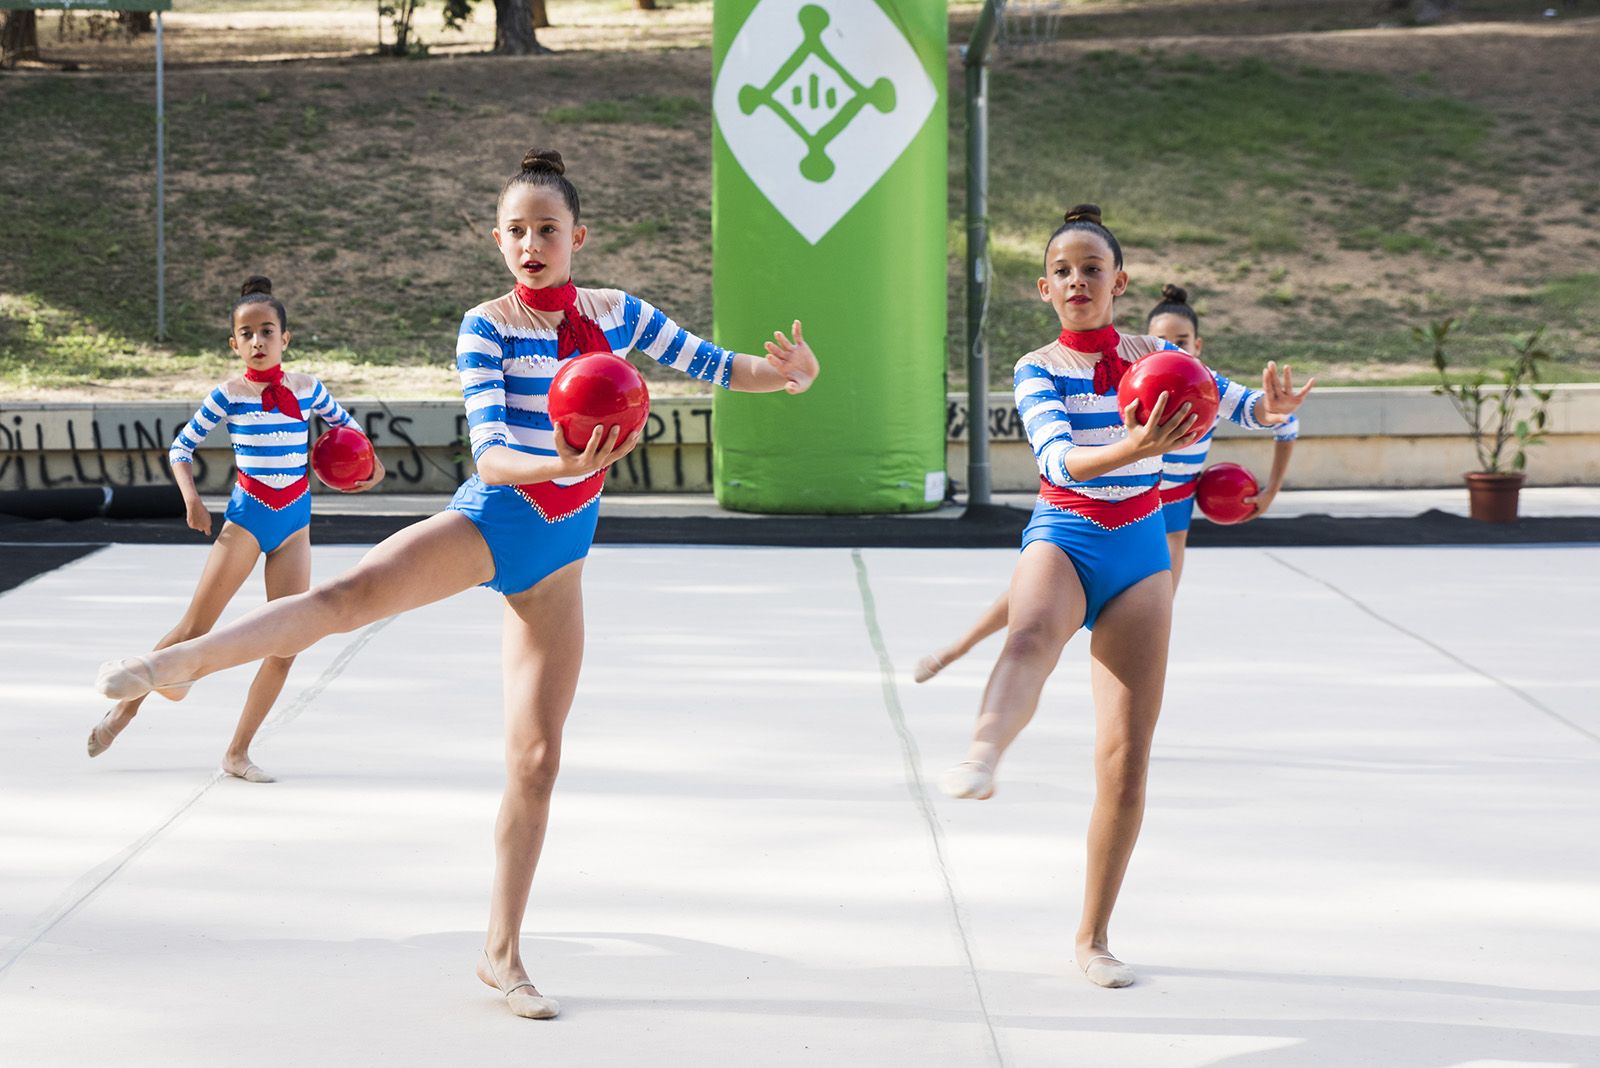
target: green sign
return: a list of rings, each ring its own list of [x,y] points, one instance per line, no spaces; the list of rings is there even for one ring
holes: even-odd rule
[[[800,318],[824,369],[814,388],[800,397],[719,393],[714,401],[716,495],[723,506],[746,511],[828,513],[894,512],[935,508],[944,498],[947,173],[946,93],[947,15],[945,0],[716,0],[714,17],[713,278],[716,341],[727,347],[760,354],[773,332]]]
[[[129,12],[154,12],[171,10],[172,0],[0,0],[0,9],[23,10],[50,10],[54,9]]]

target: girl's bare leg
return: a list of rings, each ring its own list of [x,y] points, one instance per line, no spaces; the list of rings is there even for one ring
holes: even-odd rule
[[[233,776],[264,782],[273,781],[256,767],[252,777],[253,763],[249,754],[250,744],[281,692],[294,658],[271,656],[263,660],[248,692],[240,718],[221,764],[222,770]],[[306,592],[309,587],[311,560],[309,530],[304,529],[297,532],[266,557],[265,569],[266,594],[269,601]]]
[[[1066,642],[1081,626],[1086,606],[1082,585],[1068,556],[1056,545],[1036,541],[1023,550],[1015,568],[1009,593],[1010,629],[985,691],[967,760],[994,772],[1003,753],[1033,716],[1044,684],[1056,664]]]
[[[208,554],[190,603],[178,624],[155,645],[153,649],[160,650],[206,633],[210,630],[249,575],[260,553],[258,543],[248,531],[230,522],[225,522]],[[118,702],[95,729],[91,737],[91,755],[97,755],[131,722],[146,698],[140,697]],[[93,742],[96,735],[101,743],[97,749]]]
[[[503,669],[506,736],[507,783],[496,825],[496,862],[485,956],[478,964],[478,976],[487,984],[507,991],[530,981],[520,954],[520,930],[547,826],[551,796],[559,768],[562,731],[576,691],[584,643],[580,560],[564,567],[526,592],[507,598],[503,634]]]
[[[1098,617],[1091,641],[1091,678],[1096,710],[1096,795],[1089,827],[1085,900],[1075,948],[1079,966],[1090,972],[1090,961],[1097,956],[1110,956],[1108,925],[1142,822],[1151,744],[1163,697],[1171,619],[1172,593],[1170,574],[1164,570],[1143,580],[1112,600]],[[1125,981],[1133,980],[1129,969]]]
[[[918,684],[927,681],[946,667],[967,654],[982,640],[1004,628],[1007,624],[1009,600],[1009,593],[1002,593],[984,612],[968,631],[953,644],[918,661],[914,673],[914,679]]]
[[[1188,531],[1184,530],[1167,533],[1167,540],[1171,562],[1172,583],[1174,596],[1182,574]]]
[[[291,657],[328,635],[354,630],[371,622],[436,601],[492,578],[494,571],[493,559],[484,540],[470,520],[460,512],[446,511],[402,530],[375,547],[351,570],[304,593],[276,599],[226,626],[200,637],[179,643],[148,656],[156,686],[165,686],[271,656]]]

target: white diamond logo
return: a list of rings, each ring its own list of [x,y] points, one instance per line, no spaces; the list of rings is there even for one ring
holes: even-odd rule
[[[859,202],[908,147],[938,102],[937,91],[910,43],[873,0],[764,0],[747,18],[724,57],[713,92],[713,111],[722,137],[741,167],[785,219],[809,242],[815,245]]]

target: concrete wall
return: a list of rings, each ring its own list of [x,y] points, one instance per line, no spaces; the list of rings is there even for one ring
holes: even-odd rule
[[[1317,388],[1300,414],[1302,427],[1287,481],[1298,489],[1460,486],[1462,473],[1480,468],[1463,420],[1447,398],[1435,395],[1428,387],[1362,388]],[[1548,411],[1549,433],[1545,443],[1529,451],[1529,485],[1600,484],[1600,385],[1557,386]],[[990,395],[991,474],[997,491],[1024,489],[1037,484],[1037,469],[1009,395]],[[1270,468],[1273,445],[1270,433],[1246,431],[1226,421],[1219,427],[1210,458],[1244,464],[1264,477]],[[952,395],[947,466],[953,479],[966,483],[966,398]]]
[[[1421,388],[1317,389],[1302,415],[1303,429],[1290,476],[1297,488],[1453,486],[1477,464],[1463,424],[1447,399]],[[101,405],[0,403],[0,490],[95,485],[138,485],[167,480],[166,449],[177,430],[194,411],[191,405],[167,402],[120,402]],[[464,411],[456,400],[393,402],[358,400],[347,404],[380,451],[390,476],[382,488],[391,492],[451,492],[470,471]],[[711,406],[709,397],[665,397],[655,400],[644,446],[613,469],[607,489],[614,492],[708,492],[711,484]],[[1531,453],[1528,474],[1532,485],[1600,484],[1600,386],[1558,386],[1550,410],[1550,437]],[[989,415],[996,491],[1028,490],[1037,484],[1036,468],[1008,393],[992,393]],[[1271,435],[1245,432],[1224,423],[1212,457],[1243,463],[1264,475],[1271,461]],[[198,452],[195,472],[203,490],[223,493],[232,482],[232,458],[225,429],[217,429]],[[950,395],[947,410],[949,472],[957,482],[965,483],[967,416],[964,395]]]

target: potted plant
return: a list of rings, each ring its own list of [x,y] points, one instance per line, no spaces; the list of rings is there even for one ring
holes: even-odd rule
[[[1490,522],[1513,522],[1517,517],[1519,491],[1525,479],[1526,451],[1544,440],[1551,389],[1539,389],[1539,362],[1549,358],[1549,353],[1539,347],[1543,326],[1533,332],[1524,342],[1514,348],[1515,361],[1499,372],[1499,382],[1490,386],[1491,372],[1479,369],[1466,383],[1450,381],[1445,347],[1455,323],[1451,318],[1414,330],[1419,340],[1431,347],[1432,360],[1441,380],[1434,393],[1447,396],[1465,421],[1477,453],[1480,470],[1464,474],[1469,496],[1469,515],[1474,519]],[[1522,418],[1518,408],[1527,397],[1533,398],[1531,410]]]

